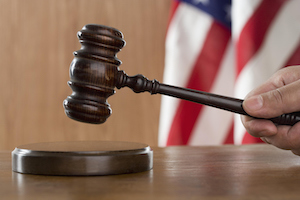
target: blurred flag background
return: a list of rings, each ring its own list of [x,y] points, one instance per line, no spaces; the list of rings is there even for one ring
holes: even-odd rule
[[[164,83],[243,99],[250,91],[264,82],[278,69],[291,65],[300,64],[300,1],[295,0],[186,0],[174,0],[171,8],[171,12],[166,39],[166,45]],[[180,145],[209,145],[257,143],[262,141],[247,134],[240,121],[240,117],[232,113],[214,108],[166,96],[162,96],[159,132],[159,146]]]

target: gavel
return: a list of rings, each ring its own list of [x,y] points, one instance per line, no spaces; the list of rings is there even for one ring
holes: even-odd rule
[[[126,87],[131,88],[135,93],[146,92],[153,94],[162,94],[225,110],[239,114],[250,116],[244,110],[242,105],[243,100],[210,93],[201,91],[178,87],[160,83],[156,80],[149,80],[141,74],[133,76],[129,76],[122,70],[118,70],[121,62],[115,55],[125,46],[125,41],[121,32],[117,29],[106,26],[94,24],[87,24],[76,34],[81,44],[81,49],[74,52],[74,58],[70,65],[70,80],[68,83],[72,90],[72,94],[65,99],[63,103],[66,115],[72,119],[82,122],[97,124],[104,123],[111,114],[111,108],[107,101],[108,97],[115,93],[115,87],[119,89]],[[293,125],[300,120],[300,112],[284,114],[274,118],[268,119],[279,125]]]

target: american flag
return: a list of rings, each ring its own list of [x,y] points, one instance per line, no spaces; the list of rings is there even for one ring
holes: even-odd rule
[[[174,0],[172,5],[166,40],[165,68],[163,82],[167,84],[199,90],[243,99],[250,91],[264,82],[278,69],[291,65],[300,64],[300,0]],[[256,143],[262,141],[249,135],[245,130],[238,115],[214,108],[166,96],[162,96],[159,132],[159,146],[178,145],[211,145]]]

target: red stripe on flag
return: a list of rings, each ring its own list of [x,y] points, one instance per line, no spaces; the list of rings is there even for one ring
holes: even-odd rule
[[[269,28],[274,18],[280,9],[283,4],[287,0],[278,0],[268,1],[264,0],[259,6],[251,17],[246,24],[241,32],[240,37],[237,43],[237,76],[241,72],[243,68],[246,64],[253,56],[260,47]]]
[[[208,32],[207,37],[203,46],[202,50],[199,55],[192,71],[187,86],[189,88],[204,91],[209,91],[213,83],[228,43],[230,39],[231,35],[230,31],[222,25],[218,23],[214,22]],[[195,123],[201,110],[202,105],[193,103],[188,101],[180,100],[180,102],[172,123],[169,135],[168,136],[167,145],[186,145],[188,141]]]
[[[243,144],[247,144],[260,143],[264,143],[261,139],[257,137],[253,137],[253,136],[246,132],[243,138],[242,143]]]
[[[234,144],[234,122],[233,120],[230,128],[230,130],[229,128],[227,135],[226,133],[226,138],[223,143],[224,144]]]

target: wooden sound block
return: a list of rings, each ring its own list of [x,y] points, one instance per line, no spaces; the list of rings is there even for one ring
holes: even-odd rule
[[[104,141],[77,141],[75,142],[54,142],[30,144],[16,147],[12,153],[12,170],[16,172],[28,174],[51,175],[108,175],[132,173],[146,171],[152,169],[153,165],[153,150],[147,145],[138,143],[128,142]]]

